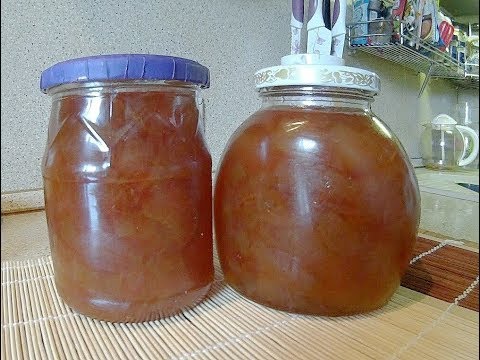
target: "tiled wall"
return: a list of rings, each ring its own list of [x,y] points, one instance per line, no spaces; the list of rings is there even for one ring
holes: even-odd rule
[[[260,106],[253,88],[253,74],[258,68],[278,64],[280,58],[289,51],[290,0],[235,0],[119,1],[54,1],[3,0],[2,4],[1,111],[1,178],[2,192],[41,187],[40,160],[44,151],[50,99],[38,91],[38,80],[41,70],[54,63],[69,58],[104,53],[160,53],[192,58],[210,67],[212,75],[212,88],[204,93],[207,100],[207,138],[216,164],[230,135],[239,124]],[[421,99],[417,99],[421,76],[382,60],[375,59],[368,55],[358,53],[347,57],[347,63],[376,71],[382,77],[382,91],[374,104],[374,110],[397,134],[411,157],[419,158],[420,124],[440,112],[451,112],[457,101],[457,91],[444,81],[434,81],[427,88]],[[464,96],[468,98],[478,96],[477,91]]]

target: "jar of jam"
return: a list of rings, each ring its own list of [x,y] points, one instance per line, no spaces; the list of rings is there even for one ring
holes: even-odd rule
[[[211,158],[204,139],[202,102],[198,89],[209,87],[209,70],[198,63],[187,59],[156,55],[108,55],[75,59],[53,65],[41,74],[41,90],[51,96],[52,104],[47,144],[42,166],[44,182],[45,204],[56,286],[60,295],[69,306],[80,313],[99,319],[118,322],[131,322],[151,320],[170,315],[198,302],[207,294],[213,279]]]
[[[283,57],[282,65],[258,71],[255,76],[256,85],[263,103],[261,109],[244,122],[231,138],[222,158],[216,178],[214,198],[214,227],[220,261],[227,282],[240,293],[257,302],[274,308],[297,313],[337,316],[371,311],[385,304],[398,287],[411,258],[419,223],[419,191],[414,171],[404,150],[392,131],[371,110],[372,98],[379,90],[379,79],[376,74],[360,69],[344,66],[341,59],[327,59],[331,63],[325,65],[318,55],[305,54]]]

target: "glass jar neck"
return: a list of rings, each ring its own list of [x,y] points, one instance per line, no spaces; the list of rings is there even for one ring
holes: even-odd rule
[[[260,94],[262,101],[262,108],[282,106],[297,107],[316,107],[342,109],[349,109],[349,111],[355,111],[370,112],[373,101],[373,94],[362,90],[318,87],[303,87],[286,86],[284,87],[276,87],[261,89]]]
[[[47,94],[54,98],[72,95],[84,95],[127,92],[147,92],[151,91],[172,92],[179,94],[194,96],[197,91],[200,87],[193,84],[177,81],[146,81],[142,80],[136,81],[130,80],[128,81],[102,81],[77,83],[73,83],[60,85],[48,90]]]

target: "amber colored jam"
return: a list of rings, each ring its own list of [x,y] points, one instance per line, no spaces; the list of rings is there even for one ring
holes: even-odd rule
[[[71,91],[54,95],[46,152],[43,165],[46,210],[56,285],[60,295],[74,310],[95,318],[112,321],[144,321],[170,315],[201,300],[207,293],[213,278],[211,201],[211,157],[205,145],[194,90],[159,86],[149,91],[125,90],[117,92],[112,89]]]
[[[256,113],[239,128],[232,138],[222,160],[216,180],[214,204],[215,233],[221,265],[227,282],[238,291],[252,300],[271,307],[293,312],[336,316],[364,312],[379,308],[387,302],[398,287],[411,257],[419,223],[419,194],[415,175],[406,155],[396,139],[384,124],[367,112],[358,111],[280,106],[271,106]]]

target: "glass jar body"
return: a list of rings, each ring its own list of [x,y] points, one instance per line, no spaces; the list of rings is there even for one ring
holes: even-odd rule
[[[204,141],[202,113],[196,87],[167,85],[163,83],[88,83],[82,87],[62,86],[52,89],[52,105],[47,145],[42,166],[44,180],[45,202],[51,250],[57,288],[61,297],[76,311],[95,318],[111,321],[141,321],[154,319],[172,314],[201,300],[207,292],[213,279],[211,216],[211,157]]]
[[[234,133],[223,155],[215,183],[214,209],[215,233],[220,261],[227,282],[244,295],[264,305],[291,312],[326,315],[343,315],[370,311],[386,303],[397,288],[410,260],[416,238],[420,213],[418,185],[411,165],[404,150],[389,129],[370,112],[369,101],[356,95],[326,94],[322,90],[298,94],[279,91],[272,95],[265,94],[263,108],[253,115]]]

